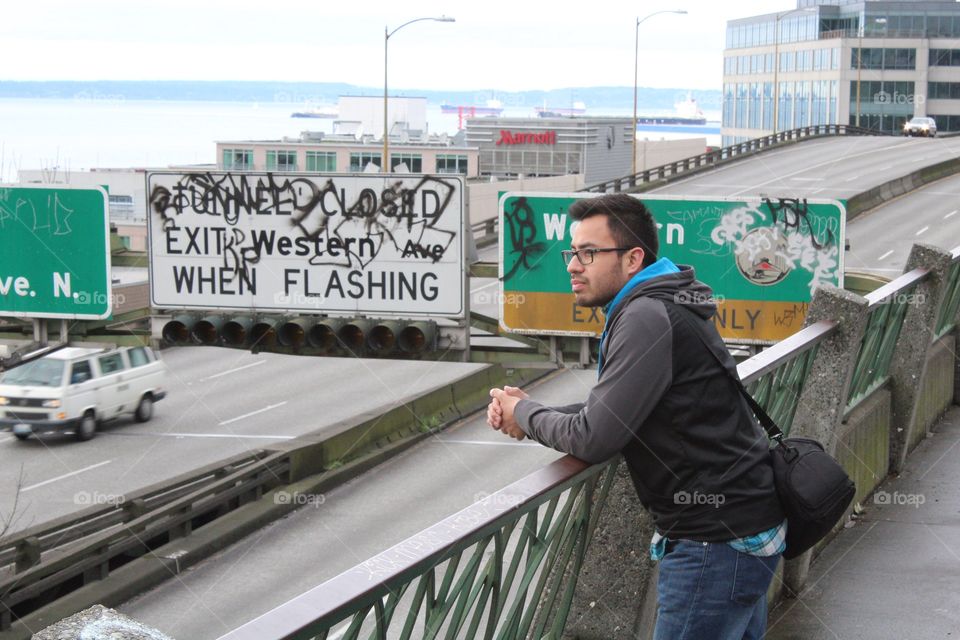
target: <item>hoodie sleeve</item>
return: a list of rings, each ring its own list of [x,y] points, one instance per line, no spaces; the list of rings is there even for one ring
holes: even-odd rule
[[[642,428],[644,423],[669,386],[672,378],[672,329],[663,303],[649,298],[636,298],[620,313],[608,335],[602,374],[580,410],[572,413],[561,412],[531,400],[522,400],[516,405],[515,417],[526,434],[544,445],[575,456],[589,463],[603,462],[622,450]]]

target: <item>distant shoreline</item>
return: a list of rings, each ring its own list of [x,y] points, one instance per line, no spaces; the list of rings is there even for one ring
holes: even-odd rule
[[[339,96],[348,95],[382,96],[382,88],[357,86],[344,83],[303,83],[259,81],[23,81],[0,80],[0,98],[75,100],[130,100],[274,103],[335,105]],[[553,90],[538,90],[511,92],[482,89],[466,91],[438,91],[395,89],[390,96],[423,97],[433,104],[483,104],[494,97],[505,107],[531,107],[541,105],[560,107],[583,101],[590,111],[630,107],[633,101],[633,87],[578,87]],[[672,110],[675,104],[691,95],[703,111],[721,111],[721,90],[701,90],[680,88],[666,89],[640,87],[637,100],[648,109]]]

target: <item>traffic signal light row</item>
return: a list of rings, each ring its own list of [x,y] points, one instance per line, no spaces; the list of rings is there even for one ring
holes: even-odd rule
[[[320,316],[304,317],[202,315],[185,313],[168,318],[162,322],[161,337],[164,342],[173,345],[213,345],[268,350],[280,348],[326,355],[416,356],[436,349],[437,337],[436,323],[430,320],[418,321]]]

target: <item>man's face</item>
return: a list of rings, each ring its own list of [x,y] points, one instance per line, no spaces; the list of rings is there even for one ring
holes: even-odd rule
[[[583,265],[577,258],[573,258],[567,268],[571,278],[571,286],[578,305],[588,307],[603,306],[612,300],[630,278],[623,264],[625,253],[609,251],[594,254],[592,264]],[[618,246],[610,232],[607,222],[607,215],[593,215],[581,221],[574,228],[571,245],[572,250],[613,248]]]

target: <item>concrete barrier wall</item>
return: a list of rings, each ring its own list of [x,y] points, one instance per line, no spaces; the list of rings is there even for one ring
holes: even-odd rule
[[[930,429],[952,404],[954,395],[956,356],[956,338],[952,333],[935,342],[929,353],[926,371],[921,382],[921,391],[918,399],[915,420],[916,428],[912,430],[913,436],[908,444],[910,451],[930,433]]]
[[[918,170],[905,176],[898,178],[877,186],[853,197],[847,201],[847,218],[848,222],[862,213],[897,197],[940,179],[954,174],[960,171],[960,158],[953,158]]]
[[[888,474],[892,407],[892,401],[889,389],[882,387],[874,392],[857,406],[850,414],[841,429],[835,455],[857,487],[854,503],[861,502],[874,491]]]

